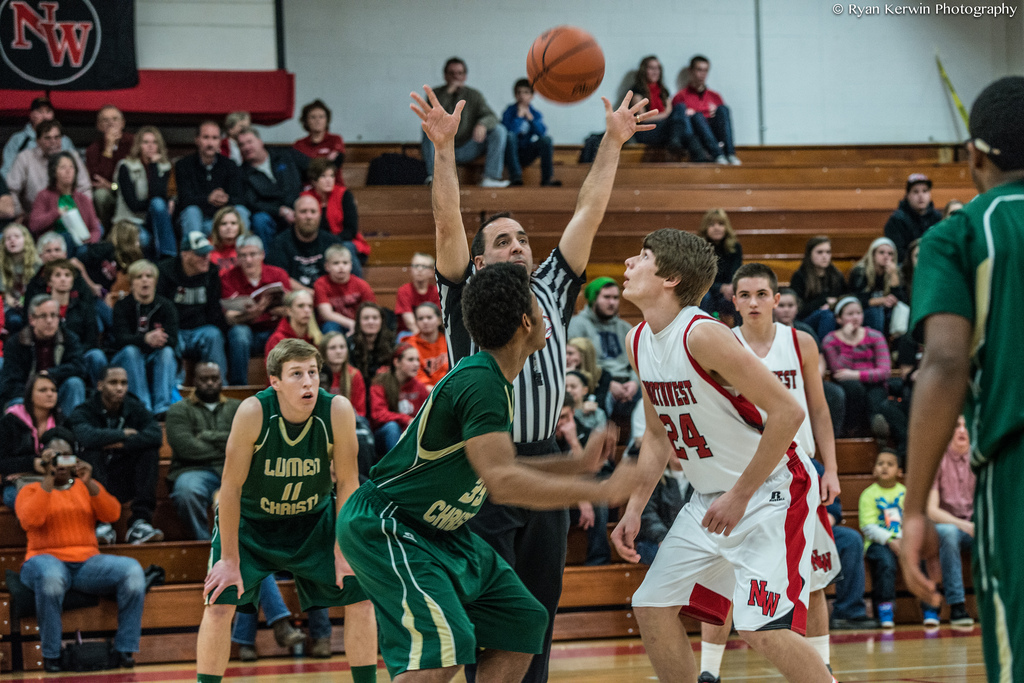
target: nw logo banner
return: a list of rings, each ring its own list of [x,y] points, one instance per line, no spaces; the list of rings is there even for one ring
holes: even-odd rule
[[[0,0],[0,88],[30,90],[102,90],[130,88],[138,84],[134,31],[134,0]]]

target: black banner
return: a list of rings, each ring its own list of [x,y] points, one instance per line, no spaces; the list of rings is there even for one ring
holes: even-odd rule
[[[135,44],[134,0],[0,0],[0,88],[23,90],[106,90],[130,88],[138,84]]]

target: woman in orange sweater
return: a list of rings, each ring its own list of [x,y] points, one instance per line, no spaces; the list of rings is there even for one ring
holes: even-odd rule
[[[73,588],[83,593],[98,595],[116,595],[118,607],[118,629],[114,641],[116,663],[124,668],[134,666],[133,652],[138,652],[145,592],[145,579],[142,567],[136,559],[99,553],[95,529],[97,521],[112,523],[120,518],[121,504],[92,478],[92,468],[88,463],[75,457],[71,444],[74,435],[64,428],[54,428],[42,436],[44,447],[41,457],[45,473],[43,481],[24,486],[16,498],[16,514],[28,538],[26,559],[21,568],[21,581],[34,592],[45,671],[60,672],[61,625],[62,606],[66,591]]]

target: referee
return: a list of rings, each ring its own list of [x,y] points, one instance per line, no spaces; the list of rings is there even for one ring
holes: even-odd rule
[[[436,226],[436,274],[451,365],[478,351],[463,325],[461,303],[462,290],[474,271],[499,262],[519,263],[533,273],[531,286],[543,312],[547,329],[547,347],[531,355],[515,382],[513,436],[519,456],[543,455],[558,452],[553,435],[565,392],[565,350],[568,324],[582,283],[595,234],[603,218],[612,189],[622,146],[636,132],[655,128],[640,121],[657,112],[637,113],[647,102],[645,98],[630,107],[631,92],[614,112],[605,97],[606,131],[590,171],[581,188],[574,213],[557,246],[535,271],[531,246],[523,227],[507,213],[496,214],[482,224],[469,246],[462,218],[453,139],[461,126],[462,101],[449,113],[442,108],[431,88],[424,86],[427,101],[414,92],[412,108],[423,121],[422,128],[434,146],[435,161],[432,188],[433,209]],[[554,617],[561,593],[568,528],[568,511],[534,511],[486,503],[469,525],[513,567],[529,591],[546,607],[549,617],[543,652],[535,657],[523,682],[541,683],[547,680]],[[467,680],[475,680],[475,671],[467,666]]]

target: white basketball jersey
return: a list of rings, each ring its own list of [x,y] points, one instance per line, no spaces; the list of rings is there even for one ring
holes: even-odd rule
[[[802,358],[799,348],[797,329],[775,322],[775,336],[768,354],[764,358],[758,357],[765,366],[778,376],[783,385],[797,401],[806,415],[795,437],[799,453],[813,460],[816,451],[806,397],[804,378],[802,372]],[[743,335],[741,326],[732,330],[744,346],[757,356]]]
[[[637,327],[633,339],[633,349],[639,376],[679,458],[686,478],[697,492],[704,494],[720,493],[731,489],[752,458],[759,444],[765,415],[747,399],[716,382],[693,358],[685,342],[691,330],[699,324],[722,324],[696,307],[687,307],[664,329],[655,335],[645,321]],[[775,473],[785,464],[785,454],[781,454]]]

